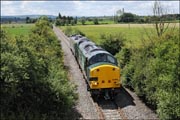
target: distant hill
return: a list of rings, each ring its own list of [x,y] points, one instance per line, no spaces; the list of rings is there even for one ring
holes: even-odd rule
[[[26,18],[28,17],[32,19],[36,19],[42,16],[46,16],[51,19],[54,19],[58,16],[48,15],[15,15],[13,16],[1,16],[1,23],[12,23],[10,22],[21,23],[26,22]]]
[[[42,16],[47,16],[48,18],[52,18],[53,19],[57,17],[58,16],[48,15],[16,15],[12,16],[1,16],[1,18],[18,18],[25,19],[27,17],[34,18],[38,18]]]

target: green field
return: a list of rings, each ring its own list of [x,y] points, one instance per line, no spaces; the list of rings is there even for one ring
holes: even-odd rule
[[[107,25],[86,25],[72,26],[73,29],[78,29],[84,33],[90,39],[98,44],[99,44],[102,39],[101,38],[102,35],[117,34],[121,32],[125,36],[127,40],[126,45],[130,47],[131,45],[135,45],[139,46],[142,39],[142,37],[147,37],[145,30],[146,31],[147,31],[154,34],[153,31],[154,31],[151,25],[135,24],[111,24]],[[66,29],[66,27],[61,27],[61,29]]]
[[[70,26],[74,29],[77,29],[83,32],[86,36],[87,37],[98,44],[100,43],[102,39],[101,38],[102,35],[117,34],[121,32],[125,36],[127,40],[125,44],[128,46],[126,47],[138,47],[143,46],[142,41],[149,36],[156,34],[155,31],[155,29],[152,24],[109,24],[105,25],[84,25]],[[64,30],[68,27],[65,26],[61,26],[60,28]],[[178,25],[179,24],[175,25],[178,26]]]
[[[105,20],[101,21],[98,21],[99,24],[114,24],[114,21],[112,20]],[[94,22],[92,21],[87,21],[86,20],[85,25],[94,25]],[[78,20],[77,25],[82,25],[82,23],[83,22],[79,21]]]
[[[2,24],[1,27],[3,28],[9,33],[15,36],[23,35],[27,35],[27,33],[29,33],[31,29],[34,25],[35,24]]]

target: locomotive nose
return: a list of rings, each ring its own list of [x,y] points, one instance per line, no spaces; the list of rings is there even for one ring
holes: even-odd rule
[[[92,89],[107,88],[116,88],[120,87],[120,69],[118,67],[111,65],[100,65],[100,66],[93,68],[90,70],[90,76],[89,80],[90,82],[90,86]]]

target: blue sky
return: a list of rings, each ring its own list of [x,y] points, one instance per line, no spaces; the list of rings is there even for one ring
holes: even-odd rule
[[[56,15],[56,17],[60,11],[61,15],[76,16],[108,16],[112,15],[118,10],[124,8],[125,12],[130,12],[139,15],[152,15],[152,8],[154,1],[1,1],[1,16],[22,15]],[[161,1],[161,3],[168,12],[169,13],[179,13],[179,1]]]

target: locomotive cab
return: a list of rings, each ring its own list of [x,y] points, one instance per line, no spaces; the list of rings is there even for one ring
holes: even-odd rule
[[[120,70],[118,66],[117,68],[117,61],[111,54],[104,52],[94,55],[90,60],[89,58],[88,65],[89,65],[88,70],[89,86],[92,92],[99,94],[99,92],[105,92],[105,96],[108,96],[105,98],[109,98],[109,94],[110,90],[111,92],[117,88],[120,88],[121,85],[120,80]],[[105,91],[102,91],[103,90]]]
[[[117,66],[117,62],[115,58],[109,54],[103,53],[93,56],[89,61],[89,78],[90,88],[93,89],[111,88],[119,88],[120,86],[120,70]]]

